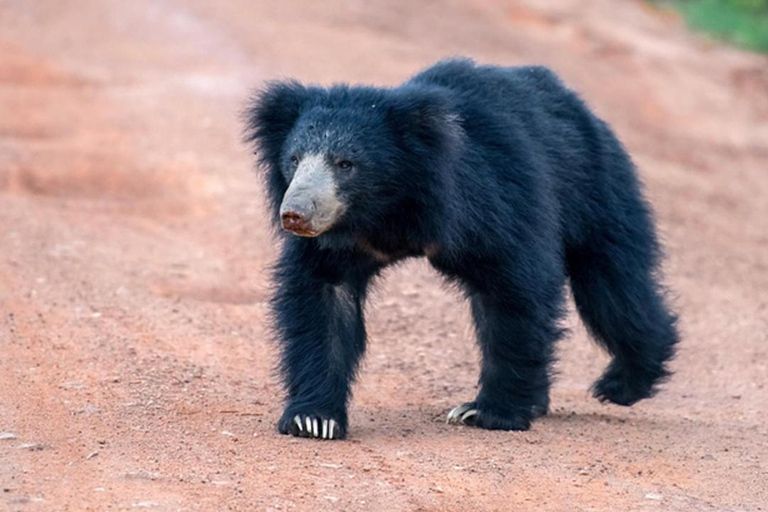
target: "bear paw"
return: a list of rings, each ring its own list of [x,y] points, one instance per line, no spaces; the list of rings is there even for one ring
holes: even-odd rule
[[[473,402],[469,402],[461,405],[450,411],[447,418],[447,423],[452,424],[462,424],[490,430],[524,431],[529,429],[534,415],[534,410],[530,410],[517,412],[507,412],[503,414]]]
[[[593,396],[602,403],[609,402],[623,406],[630,406],[643,399],[651,397],[655,393],[654,382],[663,379],[658,376],[664,372],[653,374],[636,369],[633,371],[615,364],[611,364],[604,374],[592,387]]]
[[[342,423],[329,416],[320,414],[297,414],[290,416],[285,416],[279,421],[277,427],[280,434],[291,435],[298,437],[332,440],[338,440],[346,438],[346,433]]]

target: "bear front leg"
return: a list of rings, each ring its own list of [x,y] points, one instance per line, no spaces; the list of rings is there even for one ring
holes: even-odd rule
[[[280,433],[303,437],[326,439],[343,439],[347,432],[347,405],[350,395],[350,386],[365,346],[365,333],[362,304],[367,278],[352,265],[339,266],[341,262],[328,259],[328,254],[299,247],[304,241],[298,240],[285,249],[276,273],[277,291],[272,303],[276,329],[282,349],[281,370],[287,390],[287,401],[284,412],[276,427]],[[339,275],[340,267],[345,271]]]
[[[543,293],[539,290],[529,296],[518,286],[495,294],[491,291],[472,293],[471,305],[482,356],[482,364],[479,382],[480,390],[475,400],[458,406],[448,414],[449,423],[461,423],[491,430],[528,430],[533,419],[547,413],[549,405],[550,369],[554,345],[561,332],[557,325],[560,314],[561,292],[553,285],[548,293]]]

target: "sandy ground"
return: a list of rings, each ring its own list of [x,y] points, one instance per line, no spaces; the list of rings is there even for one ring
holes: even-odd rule
[[[685,31],[678,21],[630,0],[361,2],[349,0],[270,2],[179,0],[7,0],[0,5],[0,508],[11,510],[436,510],[618,510],[755,511],[768,509],[768,73],[766,59],[713,44]],[[673,379],[658,397],[629,409],[597,404],[587,390],[607,362],[572,314],[567,322],[573,334],[560,344],[559,378],[553,390],[553,413],[524,433],[489,432],[444,424],[445,412],[474,395],[478,361],[466,305],[421,261],[388,272],[368,310],[370,347],[352,407],[350,440],[342,443],[314,442],[275,434],[281,391],[272,372],[276,352],[264,325],[269,264],[276,255],[250,153],[240,142],[239,114],[250,88],[271,77],[292,76],[323,83],[345,81],[393,84],[440,57],[459,54],[504,64],[540,63],[553,67],[615,127],[637,159],[668,246],[667,281],[675,292],[684,336]]]

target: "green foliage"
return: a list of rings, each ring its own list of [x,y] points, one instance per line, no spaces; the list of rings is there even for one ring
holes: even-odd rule
[[[736,8],[741,9],[750,10],[748,11],[756,12],[768,10],[768,0],[728,0],[724,3],[727,3]]]
[[[692,28],[708,32],[715,36],[745,48],[768,53],[768,0],[674,0],[663,3],[670,5],[681,13]]]

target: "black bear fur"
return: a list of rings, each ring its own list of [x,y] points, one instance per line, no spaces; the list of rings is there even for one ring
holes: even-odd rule
[[[569,282],[578,311],[595,340],[611,354],[612,362],[593,388],[595,398],[626,406],[651,396],[669,373],[667,366],[678,340],[675,316],[668,308],[657,276],[661,253],[651,212],[631,159],[611,129],[550,71],[542,67],[496,67],[461,59],[440,62],[394,88],[337,85],[329,88],[302,85],[293,81],[272,82],[258,93],[247,111],[247,139],[258,151],[275,227],[280,225],[280,205],[290,183],[292,162],[308,151],[352,161],[354,169],[333,175],[345,212],[330,229],[312,238],[280,234],[282,251],[274,272],[273,322],[282,350],[282,369],[288,401],[277,429],[283,433],[320,438],[316,421],[336,422],[335,438],[343,438],[348,430],[347,410],[351,385],[366,344],[364,302],[371,281],[385,267],[408,257],[425,256],[444,277],[459,285],[469,299],[482,358],[478,396],[459,410],[465,423],[488,429],[524,430],[549,407],[550,372],[555,343],[561,336],[565,285]]]

